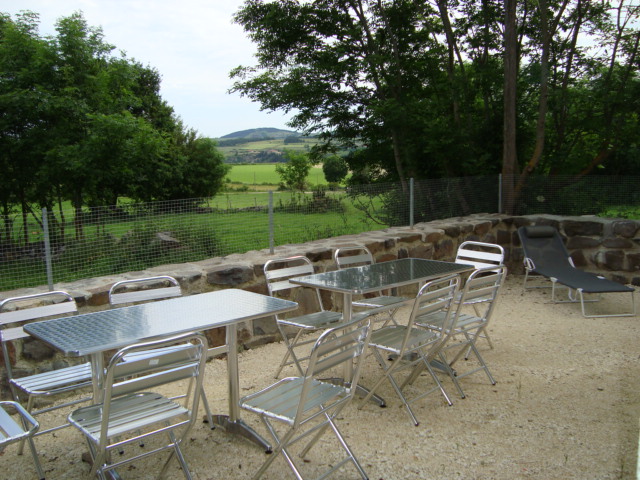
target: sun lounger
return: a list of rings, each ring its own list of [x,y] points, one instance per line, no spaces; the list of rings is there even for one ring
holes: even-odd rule
[[[569,297],[568,302],[580,302],[584,317],[598,317],[631,316],[635,315],[634,289],[607,279],[602,276],[575,268],[572,260],[557,230],[550,226],[527,226],[518,228],[518,233],[524,252],[524,264],[526,272],[524,283],[524,289],[530,274],[537,274],[548,278],[552,283],[552,301],[560,304],[555,295],[556,284],[561,284],[569,288]],[[602,294],[615,292],[631,294],[631,312],[615,314],[587,314],[585,310],[585,302],[594,300],[585,300],[584,294]]]

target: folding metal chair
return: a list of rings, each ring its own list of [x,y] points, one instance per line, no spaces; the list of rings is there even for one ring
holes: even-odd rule
[[[460,276],[456,274],[448,276],[426,283],[419,291],[414,301],[407,325],[389,325],[373,332],[370,343],[370,347],[383,373],[364,399],[360,409],[379,388],[385,380],[389,382],[403,403],[414,425],[420,425],[410,405],[434,391],[439,390],[449,405],[452,403],[434,370],[432,363],[449,337],[448,333],[453,327],[455,306],[454,302],[460,285]],[[434,387],[409,398],[405,390],[408,385],[412,384],[419,374],[426,369],[435,383]],[[430,316],[441,316],[446,328],[441,330],[430,330],[416,326],[416,323],[423,321]],[[450,369],[446,363],[436,366],[446,370]]]
[[[324,309],[319,289],[311,289],[315,293],[305,298],[307,301],[299,300],[300,307],[293,316],[285,318],[275,315],[277,327],[285,343],[287,350],[275,374],[276,379],[284,367],[290,365],[295,365],[301,376],[304,372],[301,362],[309,359],[308,355],[297,353],[304,347],[314,343],[315,339],[302,339],[303,334],[320,331],[334,326],[342,320],[342,314],[338,312],[328,311]],[[290,283],[289,279],[295,277],[314,274],[314,266],[306,256],[295,256],[270,260],[264,264],[264,272],[270,296],[277,296],[287,291],[292,295],[306,288]],[[294,330],[294,336],[290,339],[288,330]],[[312,307],[308,300],[312,300],[316,305]]]
[[[82,433],[87,441],[92,459],[91,475],[103,479],[107,479],[107,474],[140,458],[170,450],[171,452],[158,477],[163,478],[172,458],[176,456],[187,479],[192,478],[180,446],[196,420],[207,354],[207,341],[203,334],[190,333],[166,339],[132,345],[122,349],[112,357],[106,369],[104,402],[80,408],[71,413],[68,418],[69,422]],[[114,450],[122,452],[125,445],[163,435],[167,435],[169,442],[160,440],[152,445],[153,449],[146,449],[139,455],[111,455]],[[175,399],[150,391],[160,386],[184,393]],[[177,344],[183,347],[176,349],[165,348]],[[158,352],[155,356],[147,355],[151,352]],[[146,352],[138,357],[137,352]]]
[[[496,383],[485,361],[478,350],[476,344],[477,339],[484,333],[494,311],[499,293],[507,274],[506,266],[495,267],[491,266],[474,270],[467,280],[461,295],[461,301],[454,316],[456,321],[450,323],[444,315],[434,315],[420,319],[416,325],[454,337],[439,352],[439,360],[448,367],[447,371],[463,399],[465,395],[458,381],[460,379],[480,371],[484,371],[492,384]],[[470,353],[474,354],[479,365],[463,373],[453,369],[460,358],[470,359]],[[479,312],[476,316],[461,312],[463,305],[472,302]],[[447,352],[455,352],[454,356],[447,358]]]
[[[368,477],[336,425],[336,419],[345,415],[344,408],[352,399],[356,391],[362,365],[370,336],[370,321],[365,317],[336,327],[323,332],[313,345],[307,368],[302,376],[285,378],[258,392],[243,397],[240,401],[241,408],[259,414],[275,443],[273,452],[253,477],[258,479],[281,453],[298,479],[303,479],[303,475],[293,459],[293,452],[289,449],[301,440],[313,436],[300,452],[300,457],[304,459],[316,442],[329,430],[333,432],[347,456],[339,461],[331,462],[330,468],[317,478],[325,478],[351,461],[363,479]],[[338,385],[321,379],[332,376],[328,371],[344,367],[346,362],[351,363],[352,371],[350,382]],[[278,433],[275,422],[286,425],[286,431]]]
[[[482,269],[493,266],[500,266],[504,264],[504,248],[497,244],[473,241],[465,241],[459,246],[454,263],[473,265],[476,269]],[[486,339],[490,348],[493,349],[493,345],[487,331],[480,337]],[[472,300],[468,299],[466,302],[467,305],[477,303],[479,299]],[[476,314],[479,315],[481,313],[476,309]]]
[[[62,290],[43,293],[6,299],[0,302],[0,337],[9,384],[14,400],[20,403],[20,396],[27,396],[26,410],[34,416],[57,409],[74,405],[91,400],[90,396],[36,408],[38,399],[47,399],[53,401],[54,397],[79,392],[92,386],[91,364],[87,362],[78,365],[46,371],[20,377],[14,376],[9,348],[11,342],[18,351],[31,336],[23,330],[23,324],[33,320],[40,320],[55,316],[77,314],[77,305],[72,296]],[[35,435],[41,435],[69,426],[66,423],[38,431]],[[24,445],[24,440],[18,449],[22,453]]]
[[[124,280],[114,283],[109,291],[109,302],[111,306],[120,306],[126,304],[132,304],[155,300],[182,296],[181,288],[177,280],[170,276],[165,275],[161,276]]]
[[[396,321],[394,316],[398,309],[413,300],[402,296],[388,295],[382,291],[376,293],[352,302],[352,306],[357,308],[372,309],[386,313],[389,318],[383,325],[384,326],[390,321],[396,325]],[[353,246],[341,247],[335,250],[333,255],[334,261],[338,269],[368,265],[375,263],[373,256],[366,246],[357,245]]]
[[[174,277],[166,275],[125,280],[114,283],[109,291],[109,302],[112,307],[166,299],[182,296],[182,291],[179,283]],[[215,428],[209,405],[204,389],[201,390],[202,399],[202,403],[205,410],[207,422],[213,430]],[[136,355],[145,355],[148,353],[140,350]],[[173,346],[168,349],[183,348],[180,346]]]
[[[36,449],[32,438],[39,428],[39,424],[19,403],[12,401],[0,401],[0,453],[2,453],[5,447],[10,444],[16,442],[28,442],[37,472],[39,478],[43,480],[45,477],[39,461]],[[14,419],[11,413],[12,409],[18,415],[19,419]]]

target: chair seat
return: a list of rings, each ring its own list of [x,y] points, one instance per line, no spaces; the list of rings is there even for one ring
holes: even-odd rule
[[[159,355],[166,353],[183,350],[188,348],[188,345],[176,345],[173,346],[146,351],[138,351],[130,353],[124,356],[123,360],[124,362],[131,361],[137,361],[142,360],[148,358],[152,358]]]
[[[370,346],[393,353],[399,353],[407,331],[407,326],[400,326],[392,325],[380,329],[373,332],[371,337]],[[407,350],[409,351],[419,345],[423,346],[431,341],[439,340],[440,336],[436,333],[425,329],[412,328],[409,337],[407,344]]]
[[[107,437],[113,438],[128,432],[138,430],[142,426],[163,422],[181,415],[187,414],[188,410],[176,402],[156,393],[146,392],[138,394],[128,395],[113,399],[111,403],[111,412]],[[100,436],[103,408],[102,404],[96,404],[78,409],[69,415],[69,422],[78,428],[96,443],[100,441]]]
[[[399,306],[412,300],[407,298],[394,296],[380,296],[368,299],[367,298],[357,301],[355,301],[351,304],[355,307],[372,307],[372,308],[388,306],[388,307],[395,306]]]
[[[483,323],[483,319],[479,317],[468,314],[460,313],[456,323],[455,332],[459,332],[476,329]],[[445,320],[445,316],[442,314],[436,314],[428,317],[428,318],[416,320],[416,324],[423,327],[428,328],[441,329]]]
[[[342,320],[342,316],[339,312],[325,311],[321,311],[295,317],[282,319],[278,319],[278,324],[295,327],[303,329],[314,330],[325,328],[327,326],[338,323]]]
[[[479,297],[472,299],[465,300],[464,304],[467,305],[472,305],[489,301],[490,297],[486,296],[484,297]],[[462,296],[462,292],[460,292],[454,301],[457,304],[459,304]]]
[[[298,410],[305,378],[299,377],[289,377],[279,381],[270,387],[240,400],[240,404],[242,408],[280,420],[293,426]],[[310,385],[310,389],[306,397],[306,402],[303,407],[303,411],[307,413],[340,396],[347,398],[349,392],[345,387],[313,379]]]
[[[10,383],[21,390],[31,395],[49,395],[77,389],[84,386],[91,387],[92,381],[91,363],[85,363],[79,365],[35,374],[29,376],[11,379]]]

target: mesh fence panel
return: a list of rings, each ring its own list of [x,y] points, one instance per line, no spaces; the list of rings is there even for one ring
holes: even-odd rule
[[[499,209],[499,176],[485,176],[445,178],[416,181],[415,190],[415,210],[414,217],[416,222],[424,222],[439,219],[470,215],[476,213],[496,213]]]
[[[599,175],[578,177],[565,175],[555,176],[529,176],[520,196],[515,202],[515,213],[523,215],[532,214],[579,215],[599,215],[605,217],[637,217],[640,203],[640,192],[638,188],[639,176],[611,176]],[[506,177],[504,183],[510,180]],[[513,178],[514,184],[517,179]]]
[[[320,190],[310,193],[272,192],[273,218],[269,216],[269,192],[220,195],[214,199],[193,199],[167,202],[139,203],[124,203],[114,206],[86,208],[77,214],[71,208],[59,209],[47,215],[50,246],[51,282],[55,283],[140,270],[163,264],[191,262],[213,257],[269,248],[272,224],[273,245],[292,244],[420,222],[479,213],[494,213],[499,211],[501,189],[498,175],[415,181],[412,204],[410,184],[403,186],[398,183],[366,185],[336,191]],[[637,177],[612,177],[596,176],[581,178],[531,176],[515,206],[515,214],[547,214],[570,215],[598,214],[602,216],[638,218],[640,201]],[[0,217],[0,291],[48,284],[43,218],[40,211],[19,212]]]

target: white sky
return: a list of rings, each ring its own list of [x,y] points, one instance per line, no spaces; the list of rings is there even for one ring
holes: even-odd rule
[[[0,11],[12,16],[22,10],[30,10],[40,14],[40,35],[55,34],[54,25],[57,19],[71,15],[74,11],[81,11],[89,26],[102,27],[105,41],[144,65],[156,68],[162,76],[161,96],[171,105],[187,127],[196,129],[201,136],[218,137],[237,131],[254,128],[271,127],[289,129],[285,122],[291,117],[279,112],[261,112],[258,105],[239,95],[227,93],[232,84],[229,73],[237,65],[253,65],[255,48],[246,36],[241,26],[232,22],[232,15],[243,5],[241,0],[0,0]]]

